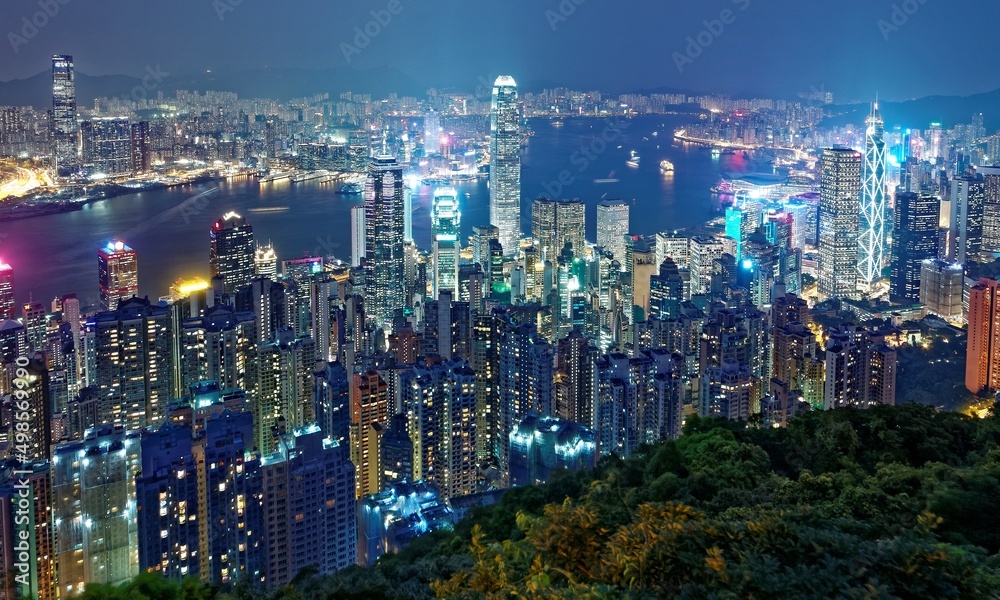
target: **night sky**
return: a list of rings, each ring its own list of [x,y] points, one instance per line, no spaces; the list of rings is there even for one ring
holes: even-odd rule
[[[92,75],[111,74],[140,75],[149,64],[177,73],[212,68],[219,71],[261,68],[396,67],[423,85],[474,89],[479,80],[510,72],[521,82],[620,92],[665,87],[688,90],[790,97],[811,89],[831,90],[839,100],[865,99],[878,92],[885,98],[899,100],[936,94],[965,95],[1000,88],[1000,72],[992,66],[1000,48],[996,29],[1000,16],[1000,4],[993,0],[375,0],[359,2],[343,0],[43,0],[59,8],[54,17],[38,17],[40,0],[4,0],[0,7],[0,28],[6,39],[0,50],[0,80],[28,77],[46,69],[50,53],[74,54],[78,71]],[[370,12],[391,8],[397,11],[371,42],[347,63],[342,43],[354,44],[355,27],[364,28],[372,19]],[[718,36],[706,31],[703,21],[719,20],[725,10],[731,11]],[[24,17],[47,23],[19,42]],[[698,37],[710,45],[689,49],[688,36]],[[678,55],[696,55],[701,54],[678,70]]]

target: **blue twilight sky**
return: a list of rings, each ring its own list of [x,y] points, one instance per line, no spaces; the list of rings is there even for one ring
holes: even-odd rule
[[[815,88],[833,91],[838,100],[866,99],[878,90],[883,97],[898,100],[935,94],[965,95],[1000,88],[1000,71],[991,66],[1000,51],[1000,3],[992,0],[280,0],[4,0],[0,5],[0,80],[28,77],[46,69],[50,53],[74,54],[78,71],[90,74],[141,74],[148,64],[173,72],[294,67],[312,68],[345,67],[362,69],[392,65],[423,85],[475,88],[479,78],[509,72],[521,82],[547,83],[619,92],[660,87],[733,93],[789,96]],[[342,44],[354,44],[355,26],[379,32],[348,64]],[[392,7],[396,12],[383,27],[370,24],[372,13]],[[44,25],[25,29],[24,18]],[[46,4],[56,13],[50,17],[41,12]],[[717,33],[706,31],[706,19]]]

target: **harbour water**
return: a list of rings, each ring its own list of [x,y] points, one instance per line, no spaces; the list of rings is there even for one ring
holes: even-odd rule
[[[166,294],[171,283],[180,277],[208,276],[209,230],[214,220],[231,210],[248,218],[260,243],[272,242],[281,260],[311,254],[334,255],[345,260],[350,258],[349,211],[362,198],[335,194],[335,186],[316,182],[260,184],[249,178],[150,191],[96,202],[79,211],[0,223],[0,259],[14,265],[16,294],[19,304],[32,298],[47,304],[58,295],[75,292],[85,305],[98,301],[97,249],[113,238],[123,239],[138,252],[140,293],[154,299]],[[522,195],[522,232],[530,232],[530,200],[542,196],[583,199],[587,205],[587,239],[596,238],[596,204],[605,197],[631,201],[631,230],[645,234],[697,226],[718,213],[718,200],[710,192],[722,172],[754,170],[742,155],[713,156],[707,148],[673,142],[672,132],[697,117],[668,115],[642,117],[620,121],[592,118],[564,118],[562,127],[546,119],[532,119],[530,124],[535,133],[523,150]],[[460,198],[464,236],[471,234],[471,227],[489,222],[489,193],[485,179],[456,185]],[[430,211],[433,189],[413,177],[413,236],[420,247],[430,249]],[[660,161],[669,159],[676,168],[671,174],[660,173]],[[633,151],[642,158],[637,167],[626,165]]]

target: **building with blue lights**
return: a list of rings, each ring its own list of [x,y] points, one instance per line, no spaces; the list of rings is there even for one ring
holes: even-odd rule
[[[454,511],[441,500],[439,488],[431,482],[418,481],[411,483],[403,482],[388,486],[384,491],[364,498],[359,504],[358,565],[371,566],[386,553],[399,552],[414,538],[432,531],[451,529],[454,524]]]
[[[555,472],[562,469],[574,471],[592,469],[596,466],[598,455],[595,432],[578,424],[555,417],[542,417],[529,415],[519,422],[509,436],[510,483],[513,487],[545,484]]]

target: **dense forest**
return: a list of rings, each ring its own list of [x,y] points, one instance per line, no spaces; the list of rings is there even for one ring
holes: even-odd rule
[[[1000,598],[1000,417],[977,419],[924,406],[907,405],[862,411],[847,409],[807,414],[783,429],[761,429],[719,420],[691,419],[681,440],[650,447],[630,459],[607,458],[591,473],[564,473],[546,486],[510,490],[497,505],[480,509],[450,532],[440,532],[418,539],[399,555],[387,556],[371,569],[352,568],[329,577],[303,571],[291,585],[267,595],[245,586],[223,591],[190,580],[177,585],[146,573],[124,587],[90,586],[84,598],[237,600],[385,598],[708,598],[719,599],[894,598],[927,600],[945,598]]]

